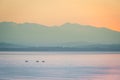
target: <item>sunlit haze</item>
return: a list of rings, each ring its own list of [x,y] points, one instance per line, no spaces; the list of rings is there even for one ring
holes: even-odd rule
[[[23,22],[36,23],[50,26],[57,25],[61,25],[67,22],[74,23],[76,23],[86,25],[90,25],[98,27],[107,27],[107,28],[115,30],[120,31],[120,23],[119,25],[120,19],[120,0],[0,0],[0,21],[3,22],[5,21],[10,22],[25,23]]]

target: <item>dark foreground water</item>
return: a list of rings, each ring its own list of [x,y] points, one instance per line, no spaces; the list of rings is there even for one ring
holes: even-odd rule
[[[73,54],[59,53],[61,52],[53,54],[49,53],[32,53],[28,54],[25,53],[21,55],[16,52],[15,54],[1,53],[0,56],[0,80],[120,80],[120,54],[113,53],[108,54],[104,53],[88,54],[74,53],[73,51]]]

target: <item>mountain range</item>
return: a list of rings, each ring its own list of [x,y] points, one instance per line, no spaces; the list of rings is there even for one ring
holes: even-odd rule
[[[20,24],[12,22],[0,22],[0,51],[120,51],[120,32],[108,29],[103,27],[99,28],[95,27],[96,26],[84,25],[76,24],[66,23],[62,25],[58,26],[47,26],[39,24],[31,23],[24,23]]]

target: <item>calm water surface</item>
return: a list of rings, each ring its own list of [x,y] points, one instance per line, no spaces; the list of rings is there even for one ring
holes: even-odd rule
[[[20,52],[1,52],[0,55],[0,80],[120,80],[120,53],[106,53],[98,52],[100,53],[94,52],[95,53],[81,52],[64,52],[66,53],[60,52]]]

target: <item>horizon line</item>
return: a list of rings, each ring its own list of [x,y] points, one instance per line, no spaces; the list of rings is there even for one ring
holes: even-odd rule
[[[9,21],[0,21],[0,23],[9,23],[22,24],[31,24],[42,25],[42,26],[51,28],[54,27],[59,27],[66,24],[79,25],[92,27],[100,29],[102,28],[114,31],[119,32],[120,32],[120,30],[115,30],[105,27],[101,27],[103,26],[99,27],[92,25],[85,24],[75,23],[67,22],[63,23],[60,25],[49,25],[51,26],[39,23],[29,22],[21,22]]]

